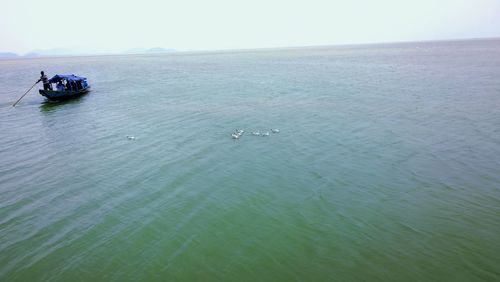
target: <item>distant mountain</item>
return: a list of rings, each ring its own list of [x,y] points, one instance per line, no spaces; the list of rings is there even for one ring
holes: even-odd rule
[[[88,52],[77,50],[71,50],[60,48],[53,48],[55,49],[38,50],[34,50],[24,55],[24,57],[43,57],[64,56],[72,56],[85,55],[90,53]]]
[[[82,49],[74,49],[54,48],[52,49],[37,49],[23,55],[19,55],[15,53],[11,52],[0,52],[0,59],[30,58],[47,57],[70,56],[76,56],[99,55],[106,55],[117,54],[110,51],[102,51]],[[123,54],[156,54],[173,52],[177,51],[175,49],[167,48],[156,47],[154,48],[135,48],[126,50]]]
[[[154,48],[135,48],[129,49],[124,52],[126,54],[145,54],[164,53],[173,52],[177,51],[175,49],[167,48],[156,47]]]
[[[20,56],[16,54],[11,52],[0,52],[0,59],[8,59],[17,58]]]

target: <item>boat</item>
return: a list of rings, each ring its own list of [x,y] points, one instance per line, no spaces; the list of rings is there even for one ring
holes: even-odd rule
[[[87,93],[90,91],[90,86],[88,83],[86,78],[77,76],[73,74],[69,75],[57,74],[47,81],[49,83],[44,85],[44,89],[40,89],[39,93],[50,100],[59,101],[78,97]],[[53,86],[53,85],[55,85],[55,91]]]

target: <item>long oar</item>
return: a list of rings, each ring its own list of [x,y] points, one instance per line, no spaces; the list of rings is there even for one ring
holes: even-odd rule
[[[30,87],[28,91],[26,91],[26,93],[25,93],[12,105],[13,107],[27,94],[28,94],[29,91],[30,93],[31,89],[39,82],[37,82],[32,86]]]

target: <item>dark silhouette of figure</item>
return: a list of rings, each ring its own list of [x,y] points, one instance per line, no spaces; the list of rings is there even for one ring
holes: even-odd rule
[[[41,71],[41,76],[39,80],[38,79],[37,83],[41,81],[43,82],[44,90],[52,90],[52,86],[49,82],[48,78],[47,77],[44,73],[44,71]]]
[[[64,91],[64,84],[63,86],[62,81],[59,81],[56,86],[57,91]]]

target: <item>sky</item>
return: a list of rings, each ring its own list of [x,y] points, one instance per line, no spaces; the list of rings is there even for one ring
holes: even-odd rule
[[[212,50],[327,45],[471,38],[500,37],[500,0],[323,0],[162,0],[121,1],[115,0],[95,0],[75,1],[53,0],[0,0],[1,13],[0,20],[0,52],[10,51],[22,54],[37,49],[61,48],[91,52],[121,52],[128,49],[157,47],[172,48],[179,50]]]

